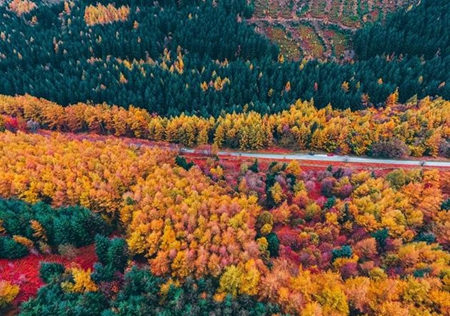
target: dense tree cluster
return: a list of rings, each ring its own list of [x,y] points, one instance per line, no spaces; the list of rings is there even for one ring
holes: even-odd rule
[[[62,136],[48,139],[42,136],[34,135],[2,133],[1,137],[0,177],[1,197],[19,197],[29,202],[47,200],[56,205],[79,204],[119,220],[126,234],[131,253],[147,257],[155,275],[170,275],[180,280],[190,276],[214,275],[218,276],[229,267],[241,268],[240,263],[246,264],[245,270],[257,271],[263,269],[263,264],[259,257],[259,247],[256,241],[255,219],[261,211],[254,197],[235,197],[203,175],[198,168],[185,169],[165,164],[173,156],[169,153],[158,149],[132,149],[125,143],[119,141],[104,143],[70,141]],[[253,281],[242,279],[242,293],[253,293],[259,279],[259,271]],[[5,213],[5,225],[15,222]],[[20,234],[30,238],[29,234]]]
[[[443,0],[426,0],[415,9],[408,11],[403,10],[391,15],[383,25],[379,23],[368,26],[357,32],[354,41],[354,47],[359,59],[366,59],[384,54],[388,55],[393,54],[398,55],[416,56],[421,57],[425,60],[430,60],[437,56],[448,56],[450,53],[450,35],[448,31],[450,28],[450,18],[448,14],[450,7],[450,2]]]
[[[328,167],[325,171],[303,171],[295,161],[288,164],[273,163],[266,167],[256,162],[252,165],[246,164],[237,171],[225,168],[226,177],[240,178],[239,192],[258,196],[258,200],[271,210],[265,222],[270,224],[280,243],[279,258],[272,260],[273,267],[261,280],[260,295],[283,306],[283,310],[292,314],[313,315],[318,313],[344,315],[352,314],[385,315],[398,309],[401,315],[410,313],[425,314],[429,313],[447,314],[450,307],[445,301],[449,296],[447,268],[450,263],[449,250],[447,201],[443,198],[450,194],[450,173],[433,170],[396,170],[381,176],[366,171],[362,172],[347,168]]]
[[[372,37],[361,35],[356,42],[383,43],[386,52],[370,48],[370,54],[362,52],[362,48],[357,48],[359,59],[356,63],[340,64],[315,61],[288,62],[278,55],[278,49],[248,26],[242,17],[247,10],[246,1],[228,0],[213,2],[187,1],[183,2],[165,1],[156,4],[150,1],[102,1],[96,6],[97,1],[83,1],[56,4],[49,7],[43,5],[19,16],[5,6],[0,7],[2,18],[0,25],[0,70],[4,76],[0,83],[0,93],[12,95],[27,93],[52,100],[64,105],[80,102],[107,103],[127,107],[131,105],[162,115],[178,115],[183,112],[203,116],[218,116],[223,112],[242,112],[250,108],[263,114],[281,111],[300,98],[307,101],[314,97],[316,107],[323,108],[330,104],[339,109],[360,109],[372,104],[378,106],[398,87],[401,103],[415,95],[420,98],[437,95],[450,99],[449,81],[450,57],[446,48],[448,17],[435,1],[426,1],[428,22],[419,30],[419,39],[433,31],[436,23],[440,31],[433,34],[432,48],[421,44],[427,41],[416,39],[416,28],[409,28],[406,51],[400,51],[408,56],[389,55],[395,45],[405,46],[398,36],[383,36],[384,27],[375,27],[368,31]],[[420,6],[402,15],[405,25],[413,24],[424,9]],[[430,52],[440,47],[439,54],[430,56]],[[387,40],[378,41],[380,36]]]
[[[175,165],[176,157],[163,150],[131,147],[123,140],[75,141],[64,135],[39,135],[5,132],[0,135],[1,150],[0,178],[1,196],[18,197],[29,201],[44,200],[55,205],[85,205],[116,222],[125,238],[96,237],[98,263],[91,268],[42,264],[41,277],[47,283],[35,299],[23,304],[23,315],[60,312],[64,314],[76,308],[93,315],[107,312],[125,316],[133,310],[148,313],[167,310],[169,314],[205,315],[212,311],[231,314],[248,303],[249,315],[269,315],[276,312],[276,308],[266,303],[278,304],[283,313],[310,315],[318,313],[340,315],[356,314],[383,315],[398,310],[405,314],[409,311],[419,314],[446,314],[450,311],[449,288],[450,246],[448,200],[450,193],[450,172],[434,170],[396,170],[385,175],[372,172],[330,167],[321,171],[303,170],[297,162],[264,165],[256,161],[232,171],[211,157],[201,170],[197,165],[186,169]],[[59,210],[59,216],[47,217],[38,212],[54,210],[42,203],[31,206],[23,202],[5,201],[5,211],[0,213],[2,236],[14,234],[19,244],[34,247],[34,242],[53,239],[50,218],[55,223],[67,216],[65,208]],[[65,224],[67,236],[61,231],[57,234],[63,239],[83,230],[75,225],[90,213],[85,209],[72,207],[72,221]],[[148,266],[132,268],[133,261],[148,262]],[[82,238],[92,240],[92,229]],[[78,180],[70,180],[74,173]],[[12,211],[10,204],[18,205]]]
[[[1,133],[0,138],[0,195],[4,198],[16,197],[30,203],[35,203],[39,201],[46,201],[57,207],[68,205],[80,205],[96,212],[101,211],[115,217],[126,203],[123,196],[132,187],[144,179],[158,167],[173,159],[173,155],[168,151],[160,149],[139,149],[130,146],[123,141],[113,140],[105,142],[95,142],[71,140],[61,135],[54,135],[49,138],[37,135]]]
[[[404,105],[396,103],[395,91],[386,101],[386,107],[382,109],[368,109],[363,111],[333,110],[330,106],[317,111],[313,102],[302,102],[298,101],[287,110],[274,115],[262,115],[252,111],[240,114],[225,114],[216,119],[182,115],[170,118],[151,115],[144,110],[132,107],[127,110],[116,106],[79,104],[63,108],[55,103],[29,96],[17,97],[0,96],[0,114],[9,115],[0,122],[0,129],[5,128],[13,132],[21,128],[31,130],[37,124],[46,129],[75,132],[88,132],[100,134],[146,138],[155,141],[165,141],[189,146],[214,144],[218,147],[238,148],[242,150],[266,148],[273,144],[289,149],[300,150],[312,150],[360,155],[367,154],[377,157],[387,157],[396,158],[410,155],[419,157],[424,155],[449,157],[450,151],[450,102],[441,99],[431,100],[427,98]]]
[[[449,4],[441,0],[423,0],[419,7],[388,17],[385,26],[373,24],[355,36],[356,62],[344,64],[313,61],[288,62],[275,47],[249,27],[242,18],[251,16],[252,4],[244,0],[203,1],[85,0],[58,3],[47,7],[31,0],[13,0],[0,7],[0,94],[0,315],[12,304],[26,300],[32,293],[18,299],[30,284],[43,285],[27,275],[2,271],[30,269],[24,262],[41,262],[39,275],[44,284],[36,296],[21,305],[20,315],[206,315],[440,315],[450,315],[450,171],[426,168],[388,171],[356,170],[349,167],[307,168],[294,161],[287,163],[248,161],[240,165],[214,157],[215,148],[263,149],[276,144],[282,148],[386,157],[450,155],[450,85],[450,56],[448,48]],[[179,153],[152,146],[159,140],[205,150],[209,158],[191,160]],[[90,264],[67,263],[71,251],[91,244]]]
[[[258,301],[255,297],[244,295],[237,297],[230,295],[217,295],[218,283],[214,278],[201,278],[197,280],[190,277],[182,284],[177,283],[170,279],[155,276],[150,271],[148,266],[139,267],[135,265],[124,270],[123,266],[116,263],[124,259],[126,263],[128,259],[126,248],[118,248],[114,245],[125,240],[115,239],[109,241],[105,236],[97,239],[96,248],[98,257],[101,258],[110,253],[115,252],[115,259],[110,262],[111,275],[102,268],[103,260],[95,264],[94,271],[84,271],[78,268],[65,269],[62,265],[55,263],[45,263],[40,266],[41,276],[47,284],[41,288],[36,298],[22,304],[20,315],[25,316],[57,314],[63,316],[76,314],[97,316],[180,315],[238,315],[259,316],[280,315],[278,306],[268,303]],[[110,245],[103,246],[105,242]]]
[[[106,234],[110,232],[110,226],[97,214],[93,213],[87,209],[74,206],[55,209],[42,202],[33,205],[17,200],[8,200],[0,199],[0,258],[17,258],[22,257],[28,254],[29,250],[38,249],[42,252],[56,251],[58,246],[65,245],[71,245],[77,247],[93,244],[94,236],[99,233]]]

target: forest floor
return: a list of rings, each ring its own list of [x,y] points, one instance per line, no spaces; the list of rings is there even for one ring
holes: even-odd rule
[[[4,316],[17,315],[18,311],[17,308],[19,304],[35,296],[38,290],[43,284],[43,283],[39,276],[39,268],[40,262],[55,262],[63,264],[67,267],[72,266],[79,266],[84,269],[92,269],[93,265],[97,260],[94,245],[90,245],[78,249],[74,248],[70,252],[63,255],[55,254],[47,254],[31,253],[26,257],[18,259],[0,259],[0,274],[3,280],[15,282],[19,279],[20,292],[13,302],[12,307]]]

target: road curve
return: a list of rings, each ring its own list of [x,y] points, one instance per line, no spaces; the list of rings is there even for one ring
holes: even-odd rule
[[[365,158],[349,156],[338,156],[340,155],[329,156],[322,154],[315,154],[313,155],[296,153],[290,154],[262,153],[257,153],[233,151],[219,151],[218,156],[226,156],[250,158],[268,159],[281,160],[281,159],[292,160],[322,161],[329,162],[359,163],[380,164],[416,166],[439,167],[450,168],[450,161],[431,161],[409,160],[383,159]],[[198,153],[200,152],[192,149],[181,148],[181,153]]]

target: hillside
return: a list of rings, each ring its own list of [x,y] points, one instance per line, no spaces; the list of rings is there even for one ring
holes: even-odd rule
[[[388,15],[396,10],[403,9],[411,10],[420,0],[327,0],[254,0],[254,14],[247,22],[257,27],[257,31],[267,36],[279,46],[283,54],[290,59],[297,60],[304,58],[311,58],[339,60],[352,60],[352,33],[370,23],[380,21],[385,21]]]
[[[279,53],[279,49],[249,26],[242,17],[251,13],[252,8],[244,1],[223,0],[217,3],[189,1],[177,3],[170,1],[155,4],[144,1],[104,1],[97,5],[95,1],[84,0],[50,6],[25,6],[28,13],[14,12],[19,6],[2,6],[0,12],[3,17],[0,23],[0,68],[4,80],[0,80],[0,93],[10,95],[26,93],[51,100],[63,105],[86,102],[114,104],[126,107],[133,105],[159,115],[178,115],[183,113],[217,117],[223,112],[242,112],[254,110],[260,113],[275,113],[286,109],[299,99],[308,100],[313,99],[316,107],[323,108],[330,104],[335,108],[357,110],[372,106],[381,106],[398,87],[400,101],[404,102],[412,97],[440,96],[450,99],[450,86],[445,83],[450,81],[450,58],[447,50],[441,49],[439,54],[430,54],[430,50],[448,46],[448,36],[441,36],[439,41],[430,41],[430,48],[412,40],[413,47],[407,45],[401,58],[385,56],[386,51],[378,50],[368,55],[357,48],[356,62],[344,64],[313,61],[292,62]],[[431,0],[401,15],[412,24],[426,7],[426,18],[435,23],[424,23],[422,29],[430,35],[436,27],[448,32],[442,26],[448,25],[449,16],[440,14],[449,10],[449,2],[440,0]],[[382,46],[387,48],[394,44],[403,45],[399,38],[391,37]],[[371,31],[383,34],[385,25]],[[420,58],[426,53],[428,61],[424,62]],[[414,35],[417,29],[406,30]],[[313,34],[305,29],[305,34]]]
[[[449,0],[304,0],[293,1],[203,0],[0,0],[0,316],[431,316],[450,315],[450,13]]]

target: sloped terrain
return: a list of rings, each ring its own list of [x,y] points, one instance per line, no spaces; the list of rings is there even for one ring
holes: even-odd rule
[[[368,23],[385,20],[388,14],[400,9],[409,9],[418,4],[420,0],[287,0],[255,0],[253,17],[247,20],[250,24],[255,26],[257,31],[265,35],[280,46],[282,52],[289,58],[295,60],[306,58],[349,60],[354,56],[348,51],[352,49],[351,40],[351,34]],[[274,32],[274,29],[282,28],[283,32]]]

